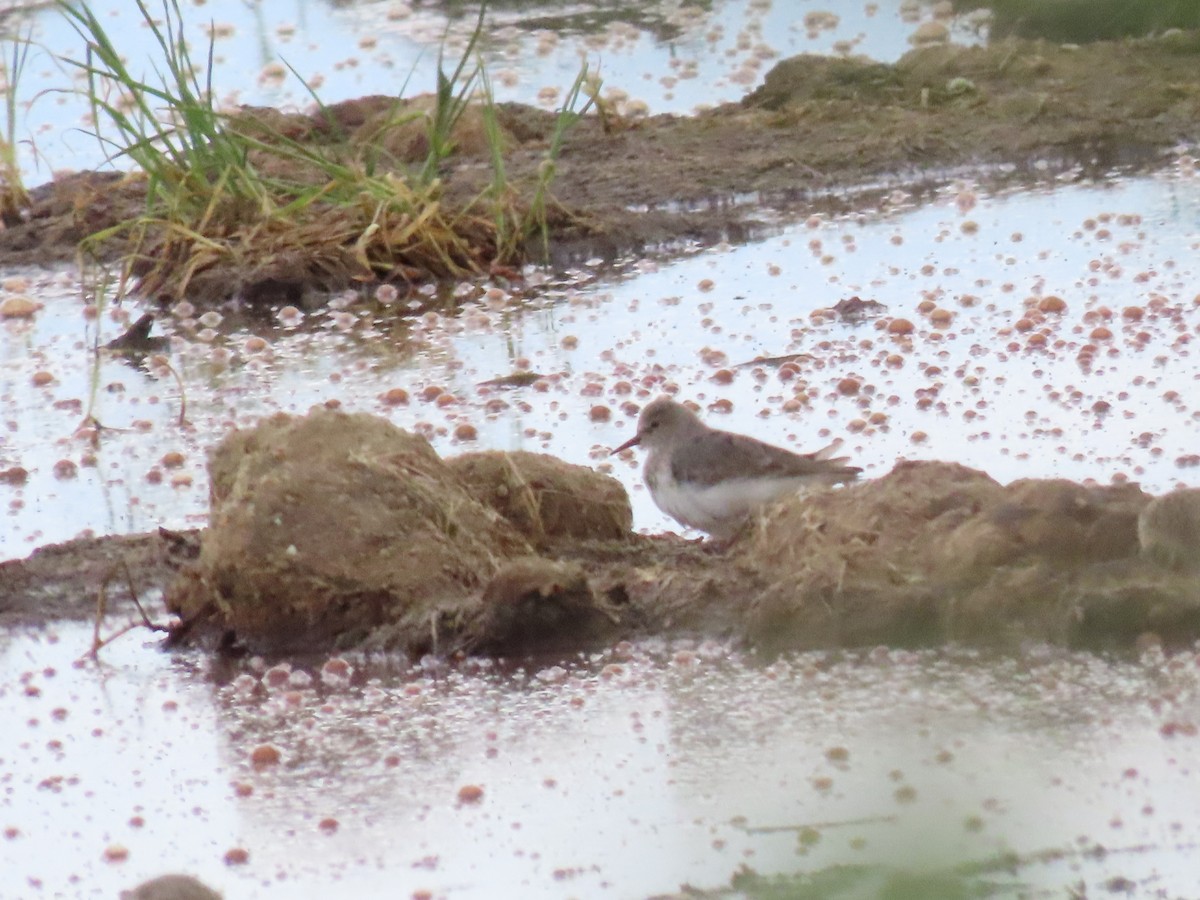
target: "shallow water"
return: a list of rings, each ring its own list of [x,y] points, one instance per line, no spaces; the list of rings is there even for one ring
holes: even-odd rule
[[[1006,896],[1061,897],[1082,884],[1096,894],[1127,879],[1146,895],[1194,896],[1200,667],[1194,654],[1115,661],[1039,648],[1000,658],[959,651],[749,659],[715,643],[625,645],[591,659],[496,667],[351,658],[352,680],[322,679],[323,661],[295,661],[281,688],[264,684],[263,663],[222,667],[199,655],[161,653],[141,631],[120,638],[89,663],[90,627],[62,622],[42,632],[0,633],[0,896],[105,897],[163,871],[190,871],[232,896],[641,897],[690,885],[718,888],[737,871],[827,873],[836,865],[945,871],[1015,852],[1016,864],[969,876]],[[803,449],[840,435],[869,476],[885,473],[900,456],[962,460],[1005,481],[1020,477],[1131,478],[1156,492],[1194,481],[1198,420],[1191,341],[1200,325],[1200,181],[1184,149],[1157,174],[1076,183],[1074,172],[1019,192],[960,182],[917,200],[901,191],[839,219],[765,223],[761,240],[554,273],[531,269],[525,289],[451,288],[463,309],[414,319],[371,298],[349,297],[296,323],[250,320],[231,308],[212,324],[179,307],[156,328],[172,338],[172,374],[89,354],[141,311],[132,303],[89,320],[74,272],[5,272],[8,287],[47,304],[31,321],[0,323],[0,465],[30,469],[25,486],[0,485],[0,559],[87,531],[106,534],[203,524],[208,514],[204,452],[233,426],[331,401],[422,430],[442,453],[481,448],[545,450],[573,462],[611,468],[631,490],[639,529],[673,528],[642,491],[635,461],[605,456],[631,433],[637,404],[670,384],[707,407],[715,423]],[[893,2],[847,6],[836,29],[808,38],[788,3],[715,3],[707,7],[652,4],[643,30],[569,28],[551,41],[524,17],[486,49],[513,71],[495,82],[502,98],[531,100],[574,77],[582,49],[598,58],[608,83],[662,112],[738,97],[771,63],[761,44],[783,55],[865,35],[855,48],[885,60],[903,53],[912,27]],[[445,20],[422,8],[389,20],[390,3],[271,5],[209,2],[185,8],[234,27],[217,42],[243,102],[306,102],[296,92],[255,75],[280,48],[304,75],[323,74],[327,101],[387,89],[415,65],[414,86],[429,78]],[[94,143],[70,129],[83,111],[50,94],[32,109],[29,125],[53,167],[94,165]],[[865,325],[811,319],[812,312],[858,294],[916,323],[910,347]],[[1016,327],[1028,298],[1063,297],[1041,346]],[[523,364],[546,376],[538,386],[507,391],[480,385]],[[788,352],[812,355],[788,381],[773,367],[736,364]],[[256,770],[250,756],[263,743],[279,748],[281,763]],[[72,43],[42,16],[39,35],[55,51]],[[954,315],[940,326],[917,308],[926,297]],[[656,36],[680,9],[689,17],[672,38]],[[410,403],[387,407],[379,395],[402,386]],[[77,434],[89,408],[105,430]],[[1090,367],[1077,361],[1084,344],[1098,345]],[[459,801],[468,786],[483,789],[478,803]],[[478,429],[475,441],[454,437],[464,423]],[[452,402],[419,399],[439,387]],[[125,28],[128,3],[110,16]]]
[[[100,662],[75,663],[90,645],[90,626],[64,625],[7,640],[0,652],[0,708],[10,725],[0,736],[5,788],[0,804],[0,863],[8,895],[101,897],[163,871],[190,871],[233,897],[408,896],[423,889],[438,897],[645,896],[690,885],[718,888],[744,863],[759,872],[819,872],[840,864],[937,871],[1016,853],[1016,865],[981,876],[1004,896],[1062,896],[1069,885],[1099,888],[1118,875],[1157,896],[1187,896],[1196,886],[1193,863],[1200,832],[1195,812],[1200,660],[1194,653],[1124,662],[1035,648],[1018,657],[989,658],[965,651],[795,655],[768,663],[745,658],[717,644],[622,645],[592,658],[530,667],[408,665],[389,658],[351,659],[350,680],[322,673],[323,659],[267,674],[253,659],[216,673],[197,656],[162,654],[138,632],[102,649]],[[279,764],[255,769],[250,754],[265,742],[279,749]],[[458,799],[466,785],[483,789],[477,803]],[[247,863],[226,865],[227,851],[247,850]]]
[[[887,0],[842,5],[806,0],[778,3],[767,0],[721,0],[700,4],[669,0],[625,5],[589,0],[580,3],[490,4],[479,49],[497,99],[557,108],[584,62],[604,79],[605,94],[620,111],[682,112],[736,100],[751,90],[778,59],[804,52],[827,54],[852,53],[892,62],[912,47],[908,40],[920,24],[934,18],[934,4]],[[453,69],[476,23],[477,11],[449,3],[452,15],[435,6],[391,0],[343,3],[309,0],[264,3],[239,0],[181,0],[185,34],[199,63],[206,59],[210,32],[215,33],[213,91],[221,106],[241,104],[308,109],[313,97],[285,67],[290,65],[326,104],[378,92],[411,95],[435,90],[439,48],[444,47],[448,71]],[[56,169],[94,167],[105,154],[90,135],[89,106],[71,91],[83,85],[58,58],[82,59],[83,41],[52,6],[17,19],[23,35],[29,28],[37,47],[18,89],[29,109],[20,133],[37,147],[38,170],[31,145],[20,148],[32,183],[43,181]],[[132,1],[101,0],[88,4],[108,32],[116,37],[134,75],[154,50],[154,39]],[[976,15],[943,18],[957,43],[977,42],[986,35],[986,24]],[[158,2],[147,6],[159,14]]]
[[[1152,493],[1195,482],[1200,416],[1192,401],[1199,371],[1190,343],[1200,327],[1200,179],[1188,168],[1153,175],[999,193],[953,185],[920,206],[902,194],[856,215],[786,226],[762,241],[552,276],[530,268],[530,285],[511,292],[464,283],[455,292],[462,309],[406,319],[403,310],[350,296],[294,325],[246,320],[231,310],[211,328],[182,306],[160,326],[173,337],[172,365],[184,382],[104,356],[94,378],[89,347],[96,336],[70,272],[47,276],[27,272],[31,295],[47,304],[32,320],[0,326],[0,421],[7,423],[0,462],[30,470],[26,486],[1,485],[0,556],[11,557],[82,532],[118,533],[203,524],[207,511],[205,452],[229,430],[280,410],[299,413],[325,401],[386,416],[401,427],[420,429],[443,454],[480,448],[529,449],[612,470],[632,491],[636,526],[654,532],[675,526],[650,503],[640,483],[637,457],[611,461],[607,451],[629,437],[639,403],[670,385],[707,407],[710,421],[784,445],[813,449],[839,436],[868,475],[883,474],[901,457],[954,460],[983,469],[1002,481],[1031,477],[1140,481]],[[907,344],[865,324],[811,319],[812,312],[854,295],[875,299],[916,325]],[[1054,294],[1067,305],[1028,332],[1018,330],[1027,305]],[[483,385],[522,364],[546,377],[538,385],[508,390]],[[738,364],[788,353],[809,353],[792,381],[773,367]],[[107,430],[75,436],[97,385],[92,412]],[[918,310],[927,298],[953,316],[942,325]],[[98,322],[102,344],[124,327],[106,314]],[[407,390],[410,402],[390,407],[379,398],[393,387]],[[1091,366],[1080,365],[1080,347],[1096,346]],[[454,437],[460,424],[476,428],[474,441]],[[176,468],[162,463],[168,452],[183,455]],[[62,459],[77,467],[65,476],[54,467]],[[965,195],[977,204],[964,215],[958,204]],[[1100,341],[1090,335],[1101,325],[1113,335]],[[845,378],[857,381],[857,393],[843,394]],[[420,399],[438,388],[449,397]],[[38,371],[53,379],[35,387]]]
[[[5,291],[28,293],[46,306],[33,320],[0,322],[0,470],[20,465],[30,472],[23,487],[0,483],[0,559],[83,533],[120,533],[203,524],[208,513],[204,453],[229,430],[279,410],[302,413],[317,402],[386,415],[401,427],[422,429],[441,452],[486,448],[541,450],[617,473],[631,489],[639,529],[675,527],[644,496],[633,457],[613,462],[606,452],[629,437],[638,402],[668,386],[709,407],[715,423],[805,450],[844,436],[856,463],[879,475],[903,456],[953,459],[984,469],[1004,482],[1018,477],[1129,478],[1156,492],[1195,482],[1198,412],[1190,404],[1198,371],[1189,344],[1199,324],[1200,177],[1184,148],[1156,174],[1085,181],[1069,170],[1024,190],[991,191],[980,175],[915,195],[896,190],[880,202],[860,192],[855,214],[808,222],[764,221],[762,240],[715,247],[548,274],[530,267],[528,285],[509,291],[470,284],[451,286],[442,308],[413,320],[401,309],[352,295],[297,323],[249,319],[229,308],[212,324],[181,306],[157,328],[172,337],[172,375],[103,357],[96,365],[88,348],[115,338],[138,308],[128,305],[90,321],[75,272],[5,272]],[[641,38],[612,33],[602,6],[540,7],[493,14],[514,27],[490,36],[487,49],[524,72],[504,98],[534,100],[543,62],[590,47],[623,73],[616,81],[652,83],[696,56],[696,79],[718,101],[749,89],[720,75],[766,40],[783,54],[803,49],[836,52],[832,41],[866,35],[858,49],[885,60],[901,53],[916,22],[933,16],[933,5],[892,2],[841,7],[838,26],[809,36],[796,6],[751,1],[696,7],[664,3],[641,8]],[[393,66],[419,64],[414,87],[431,77],[435,46],[448,25],[438,12],[396,3],[272,5],[209,2],[182,6],[196,41],[209,21],[219,23],[217,82],[252,86],[252,102],[283,102],[246,70],[284,48],[297,70],[326,72],[330,100],[391,88]],[[917,325],[909,347],[865,325],[810,319],[813,311],[855,295],[876,300]],[[61,137],[79,166],[95,164],[63,94],[48,93],[31,109],[62,108],[32,131]],[[36,37],[50,50],[66,52],[74,43],[57,10],[42,10],[33,19]],[[130,42],[150,40],[127,3],[92,7]],[[1063,298],[1067,310],[1020,332],[1026,305],[1051,294]],[[547,377],[534,387],[505,390],[481,385],[522,365]],[[792,381],[772,367],[738,364],[790,353],[809,354]],[[45,89],[57,70],[39,56],[21,90]],[[410,404],[386,407],[379,396],[396,387],[409,391]],[[927,300],[951,314],[942,323],[918,312]],[[550,28],[558,29],[553,54],[539,50]],[[1091,366],[1079,365],[1079,347],[1095,344]],[[76,433],[89,411],[104,428]],[[373,60],[371,65],[336,64],[349,54]],[[451,396],[425,402],[418,397],[437,388]],[[1111,339],[1092,341],[1096,326],[1109,327]],[[475,441],[454,437],[474,427]]]

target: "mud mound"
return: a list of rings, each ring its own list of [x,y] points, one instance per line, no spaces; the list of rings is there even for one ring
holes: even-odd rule
[[[1178,490],[1155,499],[1143,508],[1138,521],[1138,535],[1143,555],[1173,569],[1195,573],[1200,571],[1200,488]]]
[[[1089,646],[1127,646],[1148,632],[1170,643],[1186,643],[1200,634],[1200,605],[1184,576],[1166,570],[1141,557],[1137,520],[1152,499],[1134,485],[1094,487],[1061,480],[1022,480],[1002,487],[984,473],[950,463],[902,462],[884,478],[780,505],[732,550],[739,562],[755,569],[768,584],[747,610],[747,636],[763,649],[867,644],[922,645],[961,640],[978,644],[1005,644],[1028,639]]]
[[[582,466],[571,466],[549,455],[518,451],[469,453],[447,460],[447,464],[468,486],[473,496],[497,511],[535,547],[544,548],[556,543],[584,540],[621,540],[627,537],[632,527],[632,512],[627,495],[618,481]]]
[[[977,47],[937,46],[914,50],[894,65],[807,55],[780,61],[746,99],[696,116],[658,116],[628,122],[610,114],[583,116],[566,135],[559,155],[548,168],[547,146],[556,115],[511,103],[495,107],[509,208],[481,204],[495,186],[484,117],[470,105],[451,136],[455,151],[439,171],[436,210],[449,211],[463,245],[449,243],[455,267],[485,271],[497,251],[492,223],[498,210],[522,220],[541,196],[553,262],[567,265],[594,256],[614,257],[679,241],[741,240],[762,228],[764,203],[790,216],[855,211],[874,204],[860,188],[910,172],[921,174],[905,187],[916,192],[938,189],[940,168],[1003,162],[1017,178],[1044,178],[1043,164],[1106,176],[1116,168],[1162,165],[1163,154],[1196,140],[1200,109],[1200,33],[1173,31],[1151,38],[1065,47],[1046,41],[1000,41]],[[185,287],[190,301],[202,306],[239,294],[249,303],[293,303],[383,279],[405,288],[446,271],[445,257],[414,242],[399,255],[364,256],[360,244],[379,223],[358,216],[358,200],[341,201],[295,229],[289,220],[251,227],[240,214],[217,236],[217,256],[155,258],[154,248],[171,247],[177,229],[145,233],[146,244],[130,244],[120,226],[147,214],[146,180],[85,173],[32,189],[30,209],[0,232],[0,263],[20,265],[75,258],[80,240],[101,232],[112,236],[89,252],[163,263],[165,272],[142,286],[165,301]],[[370,95],[331,104],[310,115],[247,107],[228,119],[229,128],[258,142],[248,152],[253,168],[272,179],[300,185],[329,185],[329,166],[391,174],[401,186],[428,148],[427,99]],[[524,252],[542,254],[540,219]],[[754,193],[757,204],[718,202]],[[553,169],[552,202],[544,195],[546,176]],[[262,145],[281,144],[286,152],[265,152]]]
[[[631,511],[622,486],[612,478],[535,453],[479,453],[444,462],[426,441],[374,416],[317,409],[305,417],[276,415],[252,429],[231,434],[210,454],[211,524],[202,537],[198,561],[182,571],[167,597],[169,607],[182,616],[188,627],[215,628],[263,650],[368,644],[425,652],[482,646],[497,652],[554,644],[586,645],[592,637],[610,632],[616,616],[593,591],[581,566],[539,558],[533,549],[567,541],[628,541]]]
[[[954,463],[904,462],[880,479],[786,500],[728,544],[629,534],[627,498],[609,478],[538,454],[482,453],[443,462],[425,441],[374,417],[320,410],[305,417],[278,416],[229,437],[211,454],[212,524],[201,536],[162,534],[180,572],[165,594],[170,608],[184,617],[172,637],[231,638],[259,652],[360,646],[442,653],[471,652],[505,656],[580,652],[638,635],[684,634],[738,640],[764,653],[814,648],[941,645],[949,641],[1004,648],[1033,640],[1092,649],[1129,649],[1153,641],[1180,648],[1200,638],[1200,605],[1194,568],[1200,555],[1200,490],[1150,498],[1134,485],[1098,487],[1057,480],[1025,480],[1002,486],[983,473]],[[75,595],[113,577],[114,542],[92,540],[3,565],[0,604],[23,614],[82,614],[95,603],[51,607],[33,585],[49,583],[47,569],[83,573],[60,592]],[[135,544],[147,558],[155,541],[146,535]],[[144,565],[138,578],[153,578],[154,566]]]
[[[318,410],[305,417],[275,416],[251,431],[233,433],[211,453],[212,518],[203,538],[198,566],[178,581],[167,602],[186,619],[207,610],[242,639],[282,646],[290,643],[333,645],[360,642],[378,625],[418,621],[421,635],[432,634],[440,605],[483,588],[506,556],[530,553],[530,547],[495,511],[474,499],[425,440],[369,415]]]

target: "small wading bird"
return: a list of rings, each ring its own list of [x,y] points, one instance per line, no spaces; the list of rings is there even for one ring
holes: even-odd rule
[[[612,455],[641,444],[649,451],[644,466],[644,479],[656,506],[684,525],[701,530],[719,539],[731,538],[754,511],[802,489],[854,481],[862,469],[846,465],[847,457],[830,458],[840,445],[840,440],[815,453],[799,454],[760,441],[755,438],[708,427],[690,409],[665,396],[654,400],[641,411],[635,436],[612,451]]]

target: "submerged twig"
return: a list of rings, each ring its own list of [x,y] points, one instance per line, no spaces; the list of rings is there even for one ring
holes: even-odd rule
[[[186,390],[184,382],[180,375],[170,362],[165,355],[160,354],[153,357],[151,361],[152,365],[168,372],[174,377],[180,392],[180,407],[178,419],[178,424],[181,428],[187,425],[186,410]]]
[[[882,815],[855,819],[820,822],[801,825],[759,826],[745,826],[744,831],[748,834],[767,834],[793,832],[799,833],[809,829],[826,829],[874,824],[893,824],[899,820],[897,815]]]
[[[107,572],[98,590],[92,647],[85,656],[93,660],[98,660],[99,651],[105,646],[132,630],[143,627],[153,631],[170,632],[169,627],[152,622],[139,598],[128,563],[123,559]],[[130,622],[105,638],[101,638],[101,627],[107,612],[108,597],[107,586],[118,573],[118,567],[124,572],[126,585],[129,591],[130,598],[141,617],[141,621]]]

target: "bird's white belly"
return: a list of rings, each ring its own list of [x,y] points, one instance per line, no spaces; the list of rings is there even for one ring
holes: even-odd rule
[[[658,507],[684,525],[707,532],[717,537],[730,536],[751,512],[793,493],[805,486],[805,478],[752,478],[725,480],[709,486],[686,482],[677,482],[669,478],[661,478],[649,483],[651,495]]]

